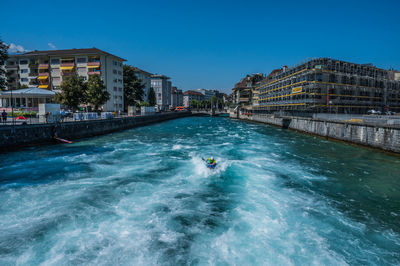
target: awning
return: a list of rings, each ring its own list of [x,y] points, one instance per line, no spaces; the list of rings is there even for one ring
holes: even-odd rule
[[[39,85],[38,88],[43,89],[44,88],[48,88],[49,85]]]
[[[48,79],[48,76],[39,76],[38,79],[40,80],[44,80]]]
[[[100,65],[88,65],[87,68],[100,68]]]
[[[59,68],[61,69],[59,70],[71,70],[75,67],[73,66],[64,66]]]

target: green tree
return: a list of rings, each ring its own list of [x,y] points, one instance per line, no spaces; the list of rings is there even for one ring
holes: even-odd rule
[[[84,93],[85,97],[85,102],[89,104],[93,107],[95,111],[98,111],[98,108],[110,99],[110,95],[107,90],[102,79],[97,75],[91,75],[88,80],[86,84],[86,93]]]
[[[132,106],[143,100],[144,90],[143,90],[145,86],[142,84],[142,80],[137,77],[136,73],[136,69],[133,67],[128,65],[124,65],[123,68],[124,93],[124,98],[125,108],[127,108],[127,106]]]
[[[73,111],[77,109],[80,104],[85,102],[86,98],[86,84],[83,79],[84,78],[77,75],[73,75],[68,77],[62,82],[60,86],[61,92],[56,95],[56,101],[61,104],[69,107],[73,109]]]
[[[8,58],[8,45],[1,41],[1,38],[0,41],[0,91],[5,90],[7,85],[6,70],[1,66],[4,66]]]
[[[156,104],[156,97],[154,89],[151,87],[150,89],[148,98],[150,106],[155,106]]]
[[[189,106],[192,108],[198,108],[199,104],[199,101],[195,99],[194,99],[190,101]]]
[[[144,106],[147,107],[151,105],[147,102],[145,101],[144,101],[142,102],[140,102],[140,106]]]

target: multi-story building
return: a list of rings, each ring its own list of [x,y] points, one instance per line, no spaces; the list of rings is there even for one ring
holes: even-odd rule
[[[199,89],[197,90],[204,95],[204,100],[209,100],[211,97],[216,96],[216,92],[215,90]]]
[[[400,109],[400,82],[390,78],[388,70],[380,69],[370,64],[359,64],[326,58],[318,58],[305,61],[290,68],[285,68],[259,83],[256,88],[258,96],[257,104],[253,105],[255,113],[267,113],[277,111],[300,112],[308,112],[365,113],[370,109],[385,111],[389,109],[396,111]]]
[[[194,100],[201,101],[205,99],[203,94],[197,91],[189,90],[185,92],[184,91],[183,98],[183,105],[187,108],[189,107],[192,100]]]
[[[258,82],[264,78],[263,74],[259,73],[255,73],[251,75],[246,75],[246,77],[237,82],[232,90],[233,100],[233,102],[238,105],[247,105],[251,104],[253,97],[253,91],[256,86],[254,85]]]
[[[167,80],[171,79],[170,78],[166,76],[162,75],[152,75],[151,78],[151,86],[154,90],[156,95],[156,100],[157,108],[162,111],[167,111],[169,107],[171,99],[171,82]]]
[[[134,67],[135,71],[137,77],[142,80],[142,84],[144,87],[144,91],[143,100],[147,102],[148,102],[148,96],[150,91],[151,85],[151,77],[153,74],[143,70],[136,67]]]
[[[34,87],[51,90],[56,92],[60,91],[60,85],[68,76],[77,74],[87,80],[90,75],[99,75],[103,81],[110,95],[110,99],[103,105],[103,110],[108,111],[123,111],[123,72],[122,63],[127,60],[95,48],[89,48],[87,49],[51,50],[47,51],[34,51],[21,54],[10,55],[5,67],[9,71],[13,71],[11,77],[15,78],[14,82],[9,83],[9,89],[16,89],[21,86]]]
[[[170,108],[174,108],[178,106],[183,106],[183,94],[182,90],[178,90],[177,87],[172,87],[171,94],[171,103]]]

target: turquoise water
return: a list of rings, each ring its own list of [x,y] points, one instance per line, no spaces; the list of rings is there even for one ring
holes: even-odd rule
[[[273,127],[220,118],[199,117],[180,119],[67,144],[31,148],[16,152],[0,154],[0,265],[204,265],[400,265],[400,158],[367,149],[329,141]],[[214,154],[219,166],[214,170],[207,169],[200,159]]]

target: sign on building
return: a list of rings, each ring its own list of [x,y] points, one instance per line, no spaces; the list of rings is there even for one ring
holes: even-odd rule
[[[302,86],[298,86],[300,87],[296,87],[292,88],[292,93],[298,93],[302,92]]]

